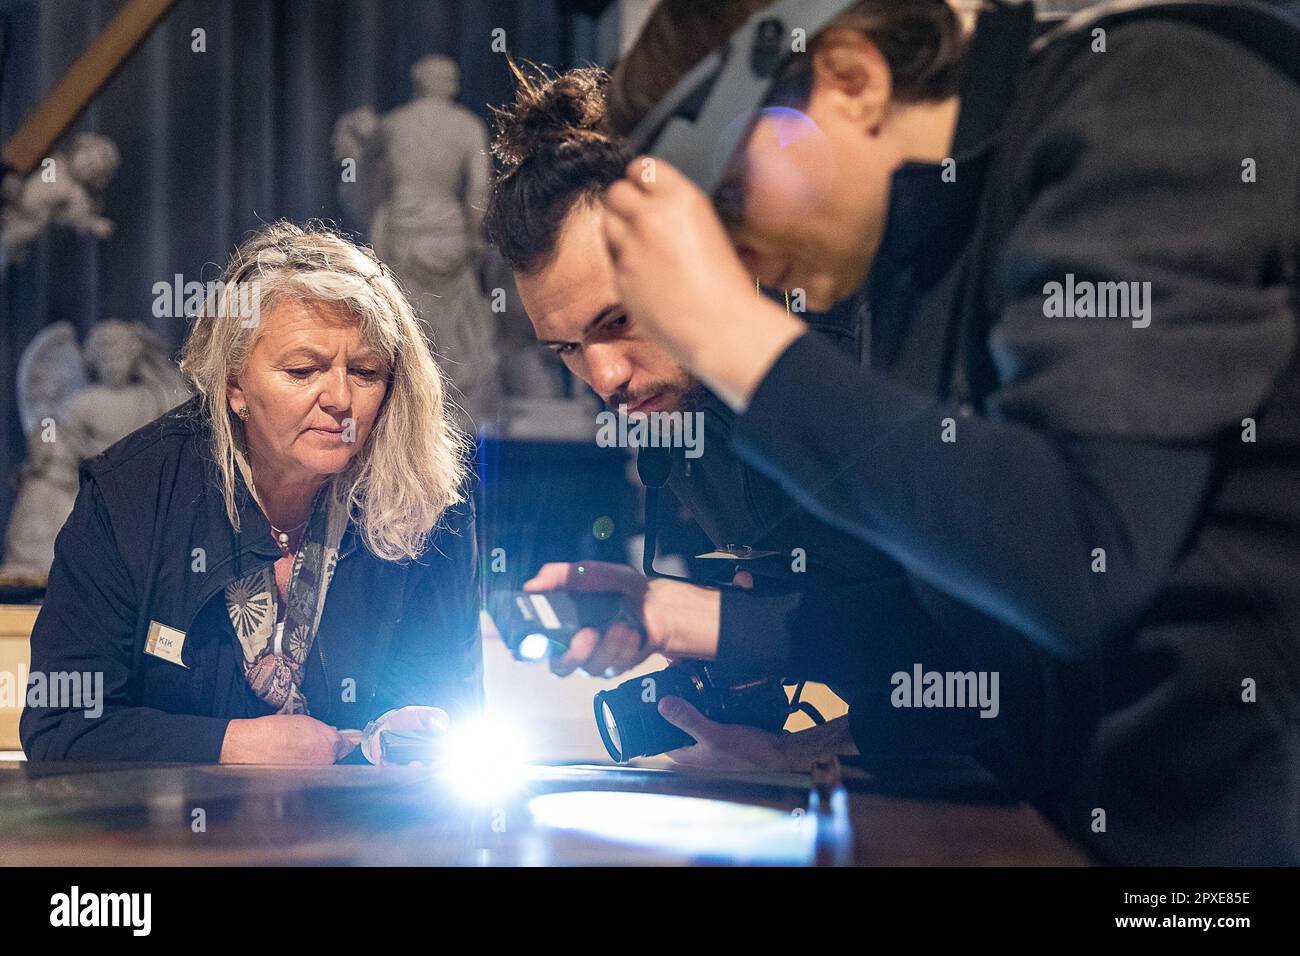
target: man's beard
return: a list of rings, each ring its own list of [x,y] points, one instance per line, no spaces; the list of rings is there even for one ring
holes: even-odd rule
[[[609,410],[617,412],[621,405],[630,410],[636,405],[655,395],[668,394],[675,396],[675,402],[664,411],[691,411],[696,409],[704,395],[703,386],[694,377],[686,376],[678,382],[663,382],[642,390],[636,396],[625,390],[614,393],[604,404]]]

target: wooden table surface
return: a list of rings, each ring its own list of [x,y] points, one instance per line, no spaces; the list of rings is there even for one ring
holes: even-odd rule
[[[0,864],[86,866],[141,865],[523,865],[813,862],[807,777],[796,775],[740,775],[581,765],[527,767],[513,792],[469,799],[444,773],[432,768],[341,765],[321,768],[166,765],[77,765],[0,763]],[[978,770],[934,760],[876,766],[848,781],[847,812],[854,863],[870,865],[1080,865],[1088,862],[1029,806],[1004,800]],[[794,848],[772,860],[776,848]]]

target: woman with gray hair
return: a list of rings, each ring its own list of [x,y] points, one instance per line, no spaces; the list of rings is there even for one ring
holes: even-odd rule
[[[127,760],[329,764],[352,753],[367,726],[365,756],[377,763],[382,756],[367,746],[380,729],[437,731],[478,710],[483,699],[473,507],[466,486],[468,441],[452,420],[445,382],[406,295],[375,255],[323,226],[266,225],[240,246],[191,328],[180,362],[196,396],[84,465],[77,502],[57,541],[46,599],[33,631],[31,677],[20,733],[29,759]]]

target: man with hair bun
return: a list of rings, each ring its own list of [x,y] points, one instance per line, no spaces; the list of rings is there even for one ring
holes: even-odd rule
[[[644,576],[626,567],[584,562],[583,585],[622,590],[644,603],[642,635],[622,624],[578,635],[567,653],[550,661],[557,674],[583,671],[607,676],[632,666],[665,642],[719,643],[718,662],[747,673],[824,681],[850,703],[850,717],[873,729],[870,747],[895,752],[931,749],[940,738],[947,749],[975,753],[989,763],[1006,750],[1000,723],[980,720],[971,712],[928,712],[925,733],[895,734],[899,711],[856,702],[859,688],[910,666],[918,646],[928,641],[927,662],[961,664],[908,588],[900,570],[879,552],[809,515],[765,476],[748,467],[728,448],[733,414],[629,319],[620,301],[601,232],[603,191],[622,176],[630,155],[608,131],[604,101],[608,76],[594,67],[554,74],[516,68],[515,102],[498,109],[493,149],[499,168],[486,216],[489,233],[509,263],[538,338],[612,408],[701,411],[705,422],[704,454],[687,468],[680,458],[674,465],[667,484],[719,549],[743,544],[772,553],[743,561],[748,589],[720,589]],[[681,762],[720,768],[807,769],[814,755],[855,752],[846,717],[798,734],[773,735],[757,729],[713,723],[684,704],[685,715],[670,718],[700,742],[671,754]],[[856,357],[861,330],[856,309],[848,308],[806,318],[830,341]],[[578,585],[572,565],[547,565],[528,586],[541,589]]]

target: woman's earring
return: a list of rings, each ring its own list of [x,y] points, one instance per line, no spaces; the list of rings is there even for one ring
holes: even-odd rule
[[[250,413],[248,408],[246,405],[240,407],[237,411],[238,417],[243,421],[247,421]]]

